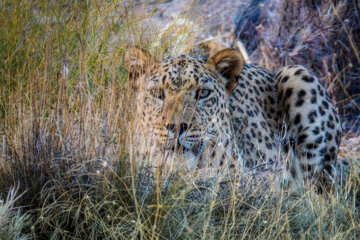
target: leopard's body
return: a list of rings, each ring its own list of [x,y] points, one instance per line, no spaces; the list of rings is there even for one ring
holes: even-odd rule
[[[142,141],[146,142],[146,154],[165,152],[172,157],[172,160],[163,160],[160,165],[184,166],[188,169],[216,169],[216,173],[231,173],[240,168],[252,169],[273,166],[286,166],[288,175],[293,179],[317,179],[321,175],[333,176],[341,134],[340,120],[324,86],[311,72],[301,66],[285,67],[276,73],[254,65],[244,65],[240,54],[230,49],[222,50],[206,62],[187,55],[177,56],[158,61],[142,50],[134,48],[128,51],[125,61],[130,74],[130,79],[136,91]],[[160,166],[157,160],[153,164]]]

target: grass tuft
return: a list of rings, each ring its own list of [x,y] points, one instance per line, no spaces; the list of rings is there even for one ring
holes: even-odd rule
[[[15,206],[15,202],[20,198],[21,198],[22,194],[18,195],[18,189],[12,188],[9,191],[7,196],[5,200],[0,200],[0,239],[19,239],[23,240],[30,239],[30,235],[24,234],[24,230],[28,230],[31,229],[32,225],[28,214],[24,213],[22,215],[20,208]]]

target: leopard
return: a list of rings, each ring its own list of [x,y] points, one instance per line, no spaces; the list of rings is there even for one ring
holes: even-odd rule
[[[342,132],[340,118],[325,86],[309,69],[299,65],[287,66],[275,71],[253,64],[246,64],[241,53],[231,48],[224,49],[205,59],[187,54],[171,56],[159,60],[143,49],[136,47],[129,47],[124,57],[125,66],[128,72],[128,78],[136,99],[137,142],[136,146],[140,153],[139,162],[151,166],[156,168],[179,169],[186,171],[207,170],[203,176],[220,175],[230,177],[239,172],[280,168],[284,169],[283,182],[309,183],[331,180],[336,176],[336,163]]]

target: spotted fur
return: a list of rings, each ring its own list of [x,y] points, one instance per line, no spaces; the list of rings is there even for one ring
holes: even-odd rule
[[[206,62],[191,56],[183,55],[168,58],[158,62],[147,53],[137,48],[130,48],[126,55],[125,62],[131,82],[136,91],[137,105],[139,115],[141,140],[147,150],[142,152],[147,155],[164,151],[172,156],[171,160],[163,158],[160,162],[157,160],[149,164],[158,165],[185,166],[186,169],[213,169],[217,175],[220,171],[226,174],[235,172],[237,168],[248,169],[262,169],[269,166],[285,166],[289,177],[300,180],[307,179],[316,180],[321,175],[332,176],[341,137],[341,126],[339,118],[324,86],[310,71],[301,66],[286,67],[276,73],[255,65],[245,65],[241,55],[232,49],[226,49],[217,53]]]

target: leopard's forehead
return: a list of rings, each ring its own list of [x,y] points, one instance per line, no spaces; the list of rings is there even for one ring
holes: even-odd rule
[[[197,87],[211,84],[216,76],[211,70],[206,67],[206,62],[200,59],[195,58],[187,55],[178,55],[180,56],[171,57],[164,59],[154,70],[151,78],[152,84],[166,88],[170,90],[177,91],[188,89],[196,88]]]

